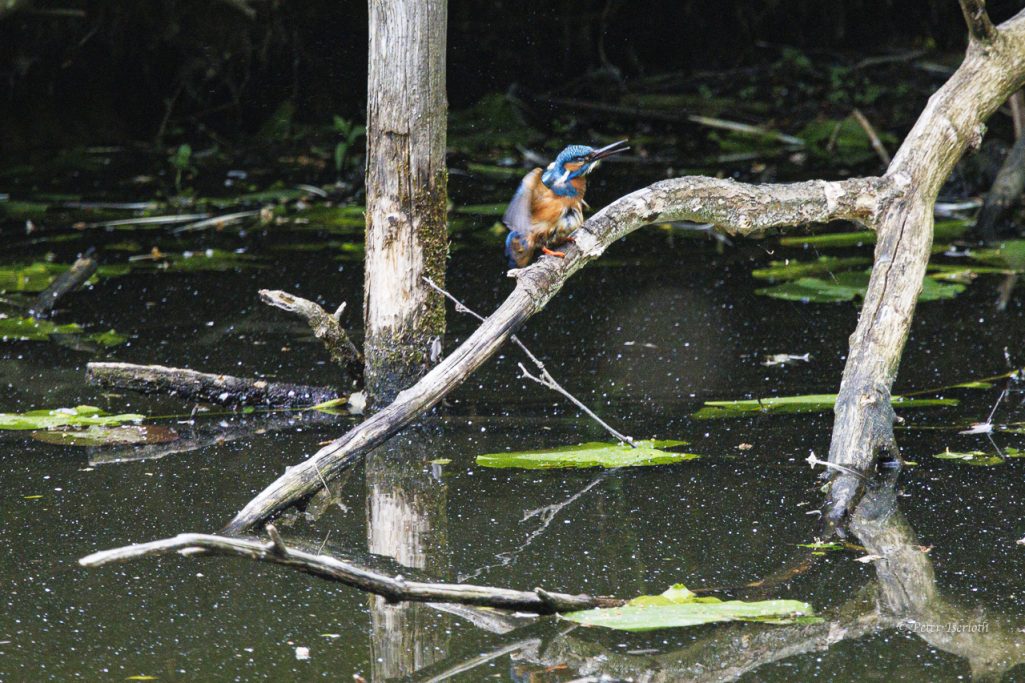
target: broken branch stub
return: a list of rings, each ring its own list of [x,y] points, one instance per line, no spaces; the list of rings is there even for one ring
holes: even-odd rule
[[[305,319],[316,337],[323,342],[333,361],[356,383],[362,383],[364,368],[362,355],[353,343],[340,323],[339,316],[344,309],[344,303],[333,316],[315,302],[278,290],[268,290],[264,289],[259,291],[260,298],[265,303],[297,315]]]

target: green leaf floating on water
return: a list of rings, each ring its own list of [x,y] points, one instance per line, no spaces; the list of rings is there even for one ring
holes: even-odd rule
[[[698,597],[681,584],[677,584],[658,596],[639,596],[620,608],[602,608],[563,614],[563,618],[588,626],[599,626],[617,630],[637,632],[669,628],[677,628],[711,623],[737,621],[755,621],[777,623],[792,623],[795,619],[813,617],[813,609],[808,603],[794,600],[770,600],[754,602],[735,601],[722,601],[713,597]]]
[[[1021,272],[1025,269],[1025,240],[1018,240],[1005,241],[997,248],[973,250],[969,253],[969,258],[975,261],[994,265]]]
[[[23,413],[0,413],[0,430],[28,430],[51,429],[72,426],[118,426],[127,422],[142,422],[146,416],[139,414],[127,414],[111,415],[96,407],[83,405],[73,408],[65,408],[36,410]]]
[[[0,341],[48,341],[51,335],[61,335],[80,334],[84,331],[82,327],[75,323],[62,324],[58,325],[50,321],[37,319],[31,317],[17,318],[0,318]],[[112,329],[105,332],[89,334],[84,338],[105,346],[115,346],[126,342],[128,338]]]
[[[872,260],[868,257],[843,257],[821,256],[819,258],[811,261],[788,260],[784,261],[770,261],[769,267],[752,270],[752,275],[756,278],[774,280],[794,280],[804,277],[846,270],[871,264]]]
[[[40,320],[30,317],[22,318],[0,318],[0,341],[48,341],[52,334],[78,334],[83,331],[82,327],[74,323],[59,325],[47,320]]]
[[[61,274],[70,269],[70,264],[58,263],[52,263],[45,261],[40,261],[27,264],[23,263],[2,265],[0,269],[0,292],[11,292],[38,293],[44,290]],[[100,267],[90,280],[91,283],[100,278],[118,277],[129,272],[129,267],[124,264],[108,264]]]
[[[543,450],[479,455],[476,459],[477,464],[484,467],[533,469],[602,467],[609,468],[670,464],[700,458],[697,454],[668,452],[659,449],[685,445],[686,441],[672,440],[636,440],[637,448],[632,448],[628,445],[602,442],[594,442]]]
[[[971,465],[980,466],[989,466],[1002,464],[1004,460],[997,452],[986,452],[978,450],[963,452],[958,452],[952,451],[948,448],[942,453],[936,454],[932,457],[939,459],[956,461]],[[1006,457],[1013,458],[1025,457],[1025,452],[1015,448],[1006,448],[1003,452]]]
[[[831,233],[807,236],[796,236],[782,237],[779,242],[783,246],[812,246],[822,248],[859,246],[876,243],[876,233],[872,231],[855,231],[853,232]],[[934,241],[938,241],[956,238],[962,235],[972,223],[972,221],[956,219],[954,220],[936,221],[934,225]]]
[[[758,413],[780,414],[795,413],[811,413],[826,412],[832,410],[836,402],[836,394],[814,394],[806,395],[730,401],[706,401],[701,409],[691,415],[696,419],[708,419],[740,417]],[[904,398],[896,395],[892,400],[894,407],[902,409],[948,406],[955,406],[959,404],[958,399],[946,398]]]
[[[178,434],[168,427],[151,425],[124,425],[112,427],[97,425],[92,425],[82,429],[65,429],[34,431],[31,435],[34,440],[45,443],[64,446],[89,447],[143,445],[173,442],[178,439]]]
[[[845,272],[828,279],[808,277],[801,277],[795,280],[771,287],[756,290],[757,294],[785,300],[818,303],[828,303],[848,301],[864,296],[869,282],[869,272]],[[929,275],[923,279],[923,288],[919,296],[919,301],[928,301],[953,298],[965,290],[965,285],[960,283],[940,282]]]

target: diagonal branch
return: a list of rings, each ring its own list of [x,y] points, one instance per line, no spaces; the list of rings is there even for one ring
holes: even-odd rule
[[[465,584],[425,583],[385,575],[324,555],[310,553],[288,547],[272,524],[266,526],[271,541],[265,542],[205,534],[186,533],[170,538],[93,553],[78,560],[82,566],[90,567],[176,553],[189,556],[200,554],[240,557],[284,566],[381,596],[390,602],[402,601],[456,603],[546,614],[621,605],[626,601],[620,599],[555,593],[537,587],[534,591],[521,591],[495,587]]]
[[[321,475],[328,480],[436,404],[494,355],[525,321],[538,312],[558,293],[567,279],[619,239],[647,224],[685,220],[712,223],[725,233],[747,235],[777,227],[845,220],[860,221],[872,227],[883,200],[898,195],[894,185],[882,178],[857,178],[840,181],[812,181],[789,184],[751,185],[730,180],[695,176],[661,181],[619,199],[589,219],[574,235],[576,242],[567,248],[565,259],[544,258],[527,268],[511,271],[517,285],[502,305],[461,345],[416,384],[400,393],[393,403],[301,463],[293,467],[251,501],[226,527],[226,532],[238,532],[261,523],[287,507],[309,497],[321,487]]]

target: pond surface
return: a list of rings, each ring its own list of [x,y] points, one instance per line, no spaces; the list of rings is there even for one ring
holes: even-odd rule
[[[174,400],[98,390],[83,381],[86,361],[115,359],[318,384],[339,381],[326,354],[302,323],[259,303],[257,289],[284,289],[333,307],[348,301],[346,322],[358,340],[362,274],[357,230],[309,221],[171,235],[170,230],[67,230],[83,216],[35,217],[38,233],[23,235],[24,217],[7,214],[0,266],[44,259],[67,264],[86,246],[100,246],[104,263],[124,263],[134,254],[241,250],[254,260],[219,271],[135,268],[64,299],[54,321],[128,335],[128,342],[108,348],[78,337],[0,343],[0,411],[12,412],[88,404],[116,413],[141,412],[182,435],[160,458],[121,462],[131,447],[84,449],[39,443],[24,432],[0,432],[3,471],[3,615],[0,619],[0,680],[351,680],[564,681],[575,680],[962,680],[973,676],[1024,680],[1025,622],[1021,500],[1025,500],[1024,460],[1013,458],[992,466],[932,457],[938,453],[1025,449],[1022,433],[958,434],[988,416],[1006,383],[928,393],[958,400],[959,405],[903,412],[897,439],[908,461],[880,530],[867,521],[845,549],[814,552],[821,481],[805,458],[828,453],[832,413],[755,415],[704,421],[692,416],[707,401],[835,392],[858,313],[857,301],[819,304],[777,299],[754,293],[768,284],[750,273],[774,260],[871,255],[871,245],[833,250],[781,245],[776,237],[725,244],[690,230],[651,227],[627,238],[578,275],[520,335],[560,382],[618,429],[639,438],[684,439],[700,459],[667,466],[613,470],[496,470],[477,466],[476,455],[608,439],[602,430],[557,395],[519,377],[520,351],[510,346],[452,395],[436,415],[403,433],[331,486],[333,498],[316,521],[296,515],[278,524],[289,542],[407,577],[629,597],[660,592],[679,582],[723,598],[792,598],[809,602],[826,621],[806,625],[733,624],[641,633],[602,631],[561,620],[430,605],[389,605],[357,591],[269,565],[226,559],[164,558],[87,570],[76,561],[90,552],[190,531],[215,532],[264,486],[354,423],[356,418],[308,413],[231,414]],[[1025,320],[1020,289],[1002,313],[993,309],[1002,276],[987,273],[954,298],[921,303],[894,392],[925,390],[1004,373],[1021,362]],[[510,290],[493,216],[461,214],[446,287],[478,312],[492,311]],[[992,421],[999,426],[1025,421],[1020,386],[1012,385]],[[449,309],[449,351],[474,329],[474,321]],[[588,197],[598,207],[617,194],[599,178]],[[454,176],[453,198],[475,197],[472,182]],[[762,365],[771,354],[811,355],[786,365]]]

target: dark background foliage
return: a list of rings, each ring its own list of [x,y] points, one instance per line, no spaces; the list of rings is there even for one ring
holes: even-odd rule
[[[205,125],[229,140],[256,134],[283,102],[291,102],[297,121],[324,122],[333,114],[360,119],[364,108],[367,35],[367,4],[349,1],[211,0],[8,0],[0,5],[1,146],[10,149],[79,142],[154,141],[173,125],[186,130]],[[914,0],[764,0],[682,1],[572,0],[557,2],[534,0],[450,0],[449,96],[452,108],[464,107],[488,92],[503,92],[514,82],[536,91],[566,89],[583,75],[606,77],[612,87],[622,88],[640,76],[672,71],[688,73],[727,69],[777,58],[783,45],[806,51],[869,53],[899,47],[961,49],[965,34],[957,3]],[[1021,1],[995,0],[989,7],[995,21],[1021,7]]]

